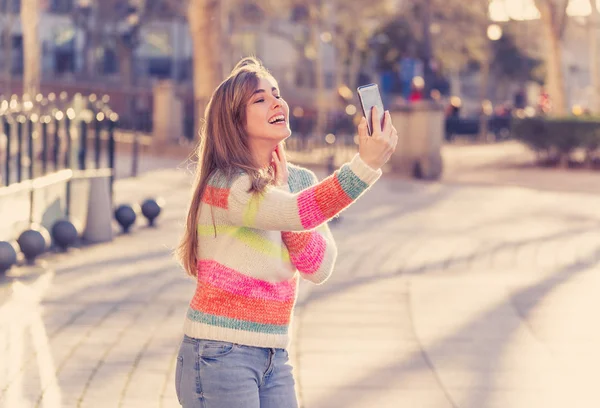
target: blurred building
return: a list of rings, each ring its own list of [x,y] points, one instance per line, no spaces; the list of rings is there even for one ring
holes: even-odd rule
[[[224,72],[229,70],[234,62],[242,56],[253,54],[258,56],[285,85],[303,88],[313,86],[315,81],[309,68],[310,58],[302,58],[302,53],[291,39],[307,35],[307,27],[293,21],[293,13],[288,19],[266,22],[252,15],[252,9],[237,8],[228,16],[222,16],[224,31],[231,43],[223,47]],[[82,25],[89,23],[78,18],[80,11],[75,0],[50,0],[46,11],[42,14],[39,31],[41,38],[43,57],[43,72],[46,77],[84,76],[84,61],[89,45]],[[144,23],[141,27],[140,45],[135,48],[135,69],[137,74],[143,77],[169,78],[186,81],[191,78],[192,45],[186,19],[173,16],[162,20]],[[19,13],[19,0],[12,0],[11,4],[1,10],[0,29],[8,33],[7,40],[12,44],[11,55],[7,55],[7,46],[3,43],[0,53],[3,64],[10,63],[12,74],[22,74],[22,32]],[[100,41],[96,46],[94,57],[99,75],[111,75],[118,71],[118,62],[114,44]],[[328,89],[333,86],[333,46],[324,42],[322,52],[325,80]]]
[[[46,78],[59,77],[85,77],[83,70],[86,53],[89,48],[83,26],[88,23],[82,15],[84,11],[76,0],[51,0],[46,3],[47,7],[41,16],[39,32],[42,48],[43,74]],[[191,74],[185,70],[191,59],[191,41],[185,24],[179,19],[149,22],[141,26],[141,41],[135,52],[135,73],[145,76],[182,78]],[[6,74],[7,64],[11,66],[11,73],[17,75],[22,73],[22,31],[19,13],[19,1],[2,2],[0,28],[4,34],[0,52],[2,63],[2,72]],[[94,50],[95,70],[98,74],[109,76],[118,72],[118,61],[115,45],[102,39],[96,45]],[[112,27],[102,28],[108,33]],[[113,27],[118,30],[118,21]],[[81,0],[81,4],[91,4]]]
[[[305,107],[304,111],[308,116],[315,105],[315,51],[300,44],[308,38],[310,27],[302,21],[308,12],[304,6],[293,7],[288,16],[274,20],[266,19],[261,10],[249,2],[242,7],[232,8],[230,13],[219,16],[225,36],[221,56],[224,77],[240,57],[256,54],[279,80],[282,90],[291,104]],[[41,16],[39,32],[42,46],[42,72],[44,81],[57,81],[61,83],[86,84],[91,88],[96,83],[107,89],[120,83],[118,48],[110,39],[121,22],[103,21],[102,31],[107,35],[98,35],[93,39],[90,28],[94,23],[91,8],[92,0],[46,0],[46,9]],[[189,83],[192,79],[192,42],[185,17],[166,14],[160,21],[140,22],[139,43],[134,48],[133,68],[137,86],[149,89],[155,80],[169,78],[179,83]],[[11,0],[4,8],[0,26],[11,46],[10,51],[5,44],[0,50],[0,78],[10,75],[16,84],[23,71],[22,32],[19,13],[19,0]],[[335,99],[335,79],[334,48],[325,35],[321,44],[321,60],[326,99]],[[12,92],[18,87],[14,85],[2,88],[0,93]],[[192,86],[182,86],[181,89],[191,92]]]

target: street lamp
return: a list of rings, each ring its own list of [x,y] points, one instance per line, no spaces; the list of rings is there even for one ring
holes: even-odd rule
[[[120,65],[126,69],[120,70],[122,77],[125,81],[125,86],[127,94],[127,108],[126,110],[129,123],[137,130],[137,119],[134,118],[135,106],[135,102],[131,88],[135,83],[135,78],[134,53],[140,42],[140,37],[141,17],[140,10],[134,5],[130,3],[123,11],[122,18],[118,25],[118,33],[121,46],[126,52],[125,65]]]
[[[503,31],[502,33],[502,28],[497,24],[490,24],[487,29],[487,35],[488,39],[492,41],[496,41],[500,39],[502,37]]]
[[[494,41],[498,41],[503,35],[501,27],[497,24],[494,23],[489,25],[486,30],[486,34],[488,41],[485,48],[485,55],[482,66],[481,98],[480,127],[479,125],[480,131],[479,137],[480,141],[484,142],[487,140],[488,128],[488,117],[491,113],[491,104],[487,99],[487,94],[489,82],[491,60],[493,51],[492,44]]]

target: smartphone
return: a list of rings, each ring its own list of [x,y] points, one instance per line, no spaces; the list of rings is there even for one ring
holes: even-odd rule
[[[379,89],[377,84],[369,84],[358,87],[357,90],[363,113],[367,121],[369,135],[373,135],[373,122],[371,117],[372,111],[372,107],[376,105],[379,118],[378,119],[381,126],[383,127],[384,112],[384,108]]]

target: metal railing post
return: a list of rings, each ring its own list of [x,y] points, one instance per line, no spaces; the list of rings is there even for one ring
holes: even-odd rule
[[[23,123],[24,121],[22,116],[19,116],[17,122],[17,163],[16,167],[17,173],[17,182],[22,182],[22,176],[23,142]]]
[[[48,124],[46,121],[47,117],[41,117],[40,120],[41,120],[42,154],[42,174],[45,175],[47,174],[48,156]]]
[[[6,173],[5,184],[6,186],[10,185],[11,161],[11,127],[8,116],[3,116],[3,128],[4,134],[6,138],[6,142],[5,149],[6,147],[5,156],[5,175]]]
[[[28,170],[28,179],[31,180],[34,178],[34,164],[35,160],[34,153],[34,147],[33,128],[34,124],[33,120],[30,116],[27,120],[27,128],[28,150],[29,163]]]
[[[79,170],[86,170],[87,148],[87,122],[83,119],[81,119],[80,124],[80,145],[78,157],[79,159]]]
[[[117,113],[112,113],[109,118],[108,123],[108,156],[109,168],[111,169],[110,182],[110,195],[111,203],[115,204],[114,203],[113,198],[113,187],[115,176],[116,171],[115,167],[116,147],[114,135],[114,131],[118,118]]]

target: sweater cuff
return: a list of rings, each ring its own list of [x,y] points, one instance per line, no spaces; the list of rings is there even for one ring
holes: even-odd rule
[[[358,153],[354,157],[349,164],[349,166],[353,173],[368,185],[371,185],[381,177],[382,173],[382,169],[375,170],[365,163],[362,159]]]

